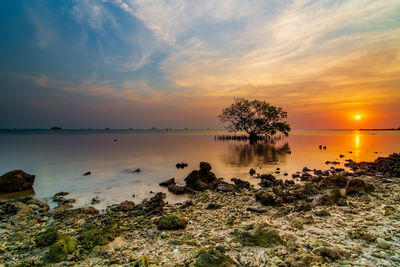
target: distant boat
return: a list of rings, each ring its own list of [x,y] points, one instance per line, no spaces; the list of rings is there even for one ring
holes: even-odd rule
[[[49,129],[51,130],[62,130],[62,127],[58,126],[54,126]]]

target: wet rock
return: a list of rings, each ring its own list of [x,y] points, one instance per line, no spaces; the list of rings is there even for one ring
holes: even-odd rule
[[[91,249],[98,245],[105,245],[114,240],[117,235],[117,231],[119,223],[117,218],[110,217],[99,223],[90,223],[85,225],[80,232],[78,238],[82,247],[86,249]]]
[[[283,181],[282,180],[278,180],[271,174],[264,174],[258,177],[262,180],[261,181],[259,184],[260,186],[265,188],[273,186],[282,185],[283,185]]]
[[[28,190],[32,190],[33,188],[33,184],[35,180],[35,175],[31,175],[21,170],[13,170],[0,176],[0,193],[16,192]]]
[[[249,170],[249,173],[252,177],[255,173],[256,175],[256,170],[252,168]]]
[[[213,249],[210,249],[206,250],[202,250],[200,251],[196,260],[193,265],[193,266],[200,267],[209,267],[213,266],[218,267],[224,267],[233,266],[229,257],[223,254],[220,250]]]
[[[183,202],[182,207],[183,208],[190,207],[188,206],[193,206],[193,201],[191,200],[187,200]]]
[[[326,206],[330,206],[334,204],[337,204],[342,206],[346,203],[344,195],[341,192],[339,188],[334,188],[328,192],[315,198],[313,202],[313,206],[319,206],[323,205]]]
[[[172,184],[175,184],[175,178],[171,178],[163,182],[160,182],[159,185],[161,186],[167,186],[167,187]]]
[[[312,170],[307,167],[304,167],[302,171],[305,172],[311,171]]]
[[[312,175],[307,172],[303,172],[300,178],[302,182],[303,181],[306,181],[311,179],[312,177]]]
[[[182,163],[178,163],[176,164],[176,168],[181,169],[182,169],[188,166],[188,164],[183,162]]]
[[[348,233],[349,237],[355,239],[360,239],[368,242],[372,242],[376,240],[376,237],[372,234],[367,231],[368,230],[360,229],[349,230]]]
[[[135,208],[135,203],[131,201],[126,200],[118,204],[114,204],[110,206],[110,209],[115,212],[120,212],[120,211],[124,212],[134,210]]]
[[[226,183],[228,182],[221,181],[217,181],[213,186],[214,189],[219,192],[231,192],[236,191],[237,188],[232,184]]]
[[[242,244],[248,246],[273,247],[272,246],[282,243],[282,239],[277,231],[269,228],[267,227],[259,227],[254,230],[250,231],[244,231],[236,229],[234,233]]]
[[[321,180],[320,182],[320,186],[324,188],[333,188],[337,187],[341,188],[345,188],[348,182],[348,180],[346,177],[339,175],[334,175]]]
[[[64,221],[70,219],[76,220],[80,218],[84,217],[88,215],[95,215],[99,214],[99,211],[93,207],[83,207],[85,208],[72,209],[74,210],[57,211],[54,215],[54,219]]]
[[[142,203],[142,210],[146,213],[150,215],[160,215],[164,214],[164,209],[165,203],[163,199],[165,199],[166,195],[164,194],[166,193],[158,192],[153,197],[148,200],[144,200]]]
[[[183,180],[185,181],[187,186],[195,190],[199,191],[203,191],[210,188],[212,183],[216,181],[217,179],[214,173],[211,172],[211,166],[209,163],[205,162],[200,162],[200,170],[194,170]]]
[[[294,211],[298,212],[302,212],[302,211],[306,212],[311,210],[312,208],[311,204],[307,203],[301,203],[299,204],[294,207]]]
[[[271,193],[261,190],[255,194],[255,199],[264,205],[274,205],[275,203],[275,198]]]
[[[185,189],[185,185],[170,184],[168,187],[168,191],[172,192],[174,194],[178,194],[176,195],[183,194],[186,192]]]
[[[84,173],[83,176],[90,176],[91,175],[91,171],[88,171]]]
[[[66,259],[67,255],[73,253],[75,250],[77,245],[76,241],[72,240],[70,236],[66,235],[59,235],[58,238],[57,242],[53,243],[50,248],[48,255],[49,259],[49,261],[55,263],[60,262]]]
[[[40,246],[48,246],[56,242],[57,241],[58,233],[57,229],[54,227],[49,227],[43,232],[37,235],[35,239],[37,245]]]
[[[91,203],[92,205],[100,203],[100,200],[98,196],[95,196],[97,197],[92,198]]]
[[[187,222],[188,221],[184,218],[180,216],[174,215],[169,214],[164,216],[160,219],[157,222],[157,226],[159,230],[175,230],[182,229],[186,228]]]
[[[364,193],[373,191],[373,186],[370,184],[365,183],[364,180],[363,180],[359,178],[353,178],[348,181],[346,188],[346,194],[350,195],[351,194],[364,194]]]
[[[335,260],[340,258],[340,255],[337,249],[328,247],[319,247],[315,249],[314,248],[313,253],[322,257],[324,257],[328,258],[332,260]]]
[[[235,186],[239,189],[250,189],[250,183],[247,181],[242,180],[237,178],[231,178],[231,181],[234,182]]]
[[[391,243],[387,241],[382,238],[377,238],[376,241],[379,247],[383,249],[390,249],[392,245]]]

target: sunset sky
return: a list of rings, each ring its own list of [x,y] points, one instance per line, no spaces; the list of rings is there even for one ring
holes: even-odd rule
[[[48,128],[56,124],[66,128],[140,128],[159,127],[222,128],[223,124],[218,121],[217,114],[237,97],[265,100],[288,111],[288,119],[293,129],[400,127],[400,0],[289,1],[285,0],[246,1],[234,0],[163,1],[151,0],[84,0],[70,1],[38,0],[1,0],[0,5],[0,128]]]

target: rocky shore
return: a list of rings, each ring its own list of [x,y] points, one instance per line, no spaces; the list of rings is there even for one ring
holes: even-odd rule
[[[72,209],[74,201],[68,198],[68,192],[58,192],[53,199],[59,206],[52,211],[48,204],[32,197],[0,201],[0,266],[71,266],[75,265],[84,266],[112,265],[119,266],[330,266],[400,266],[400,155],[393,154],[385,158],[379,158],[374,162],[356,162],[349,160],[345,163],[348,170],[332,167],[327,170],[312,170],[305,168],[286,181],[278,180],[271,174],[260,175],[250,179],[259,179],[260,188],[255,188],[245,181],[233,178],[230,183],[217,178],[212,172],[210,163],[202,162],[199,170],[192,171],[185,180],[185,185],[178,185],[171,179],[161,184],[172,192],[189,194],[189,200],[182,203],[167,204],[163,193],[157,193],[151,198],[139,203],[128,201],[109,206],[103,214],[92,207]]]

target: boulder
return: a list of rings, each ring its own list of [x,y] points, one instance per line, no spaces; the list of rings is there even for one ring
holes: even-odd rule
[[[366,183],[361,179],[359,178],[354,178],[350,180],[349,180],[346,187],[346,194],[364,194],[364,193],[373,191],[374,189],[373,185]]]
[[[333,175],[335,176],[328,177],[324,179],[321,180],[320,185],[321,187],[328,188],[335,188],[333,187],[345,188],[347,184],[348,180],[346,177],[338,175]]]
[[[216,175],[209,170],[211,170],[211,166],[209,163],[205,162],[200,162],[200,170],[193,170],[184,180],[186,183],[186,185],[194,190],[201,191],[211,188],[211,184],[217,180]]]
[[[159,230],[174,230],[183,229],[185,228],[187,224],[187,220],[185,218],[175,215],[173,215],[169,214],[171,215],[166,215],[161,218],[157,221],[157,226]]]
[[[126,200],[118,204],[114,204],[110,206],[110,209],[115,212],[124,211],[122,212],[130,211],[134,209],[135,209],[135,203],[131,201]]]
[[[167,187],[172,184],[175,184],[175,178],[171,178],[163,182],[160,182],[159,185],[161,186],[167,186]]]
[[[201,250],[193,266],[200,267],[207,267],[211,266],[220,267],[224,267],[233,266],[231,262],[232,261],[228,256],[224,255],[221,251],[214,249],[210,249],[208,250]]]
[[[21,170],[13,170],[0,176],[0,193],[16,192],[20,191],[31,190],[33,189],[33,184],[35,179],[35,175],[31,175]]]
[[[228,182],[221,181],[217,181],[213,186],[213,187],[216,191],[223,192],[231,192],[236,191],[237,187],[236,189],[235,185],[227,183]]]
[[[174,194],[184,194],[185,192],[185,185],[178,185],[174,183],[168,186],[168,191],[172,192]]]
[[[243,231],[236,229],[234,233],[242,244],[246,246],[251,246],[270,247],[282,243],[282,239],[277,231],[269,228],[267,227],[260,227],[256,229],[251,231]]]
[[[231,178],[231,181],[234,182],[235,186],[239,189],[250,189],[250,183],[247,181],[242,180],[237,178]]]
[[[271,205],[275,204],[275,199],[274,197],[271,193],[260,190],[255,195],[256,200],[263,204],[264,205]]]
[[[164,194],[166,193],[158,192],[153,197],[148,200],[144,200],[142,203],[142,210],[146,213],[150,215],[160,215],[164,214],[164,209],[165,203],[163,199],[165,199],[166,195]]]

